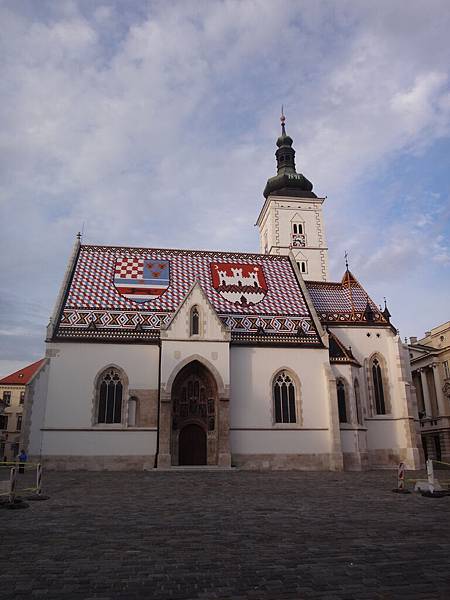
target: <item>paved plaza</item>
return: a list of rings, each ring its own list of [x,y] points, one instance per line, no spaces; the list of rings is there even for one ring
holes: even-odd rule
[[[31,503],[27,510],[1,510],[1,572],[0,598],[5,599],[155,599],[173,600],[216,599],[294,600],[309,599],[448,599],[450,595],[450,497],[428,499],[419,495],[398,495],[391,492],[395,484],[395,472],[337,473],[220,471],[216,472],[169,472],[98,473],[86,472],[46,473],[45,490],[50,500]]]

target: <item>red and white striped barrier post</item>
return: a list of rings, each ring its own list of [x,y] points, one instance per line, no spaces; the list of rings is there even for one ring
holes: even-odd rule
[[[426,462],[427,475],[429,487],[429,491],[434,492],[435,485],[434,474],[433,465],[433,461],[429,458]]]
[[[36,469],[36,493],[39,497],[42,493],[42,465],[38,462]]]
[[[401,462],[398,467],[398,482],[397,489],[402,492],[405,490],[405,463]]]
[[[16,483],[16,469],[15,467],[11,467],[10,472],[10,479],[9,500],[9,505],[13,505],[15,501]]]

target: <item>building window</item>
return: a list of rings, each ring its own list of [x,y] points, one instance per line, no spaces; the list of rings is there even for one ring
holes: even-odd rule
[[[22,417],[20,414],[18,417],[17,415],[16,431],[21,431],[22,425]]]
[[[297,223],[291,223],[291,243],[293,247],[306,247],[306,240],[305,231],[303,223]]]
[[[25,395],[25,391],[21,391],[20,394],[20,404],[23,405],[24,403]]]
[[[296,423],[296,392],[294,383],[291,377],[287,373],[286,371],[281,371],[275,378],[273,386],[273,397],[274,407],[275,423]]]
[[[355,405],[356,411],[356,415],[358,424],[362,424],[362,414],[361,407],[360,390],[359,383],[357,379],[355,379],[354,382]]]
[[[386,414],[385,401],[383,382],[382,375],[381,367],[379,361],[375,358],[372,363],[372,377],[374,389],[375,404],[376,414]]]
[[[120,374],[113,368],[109,368],[104,374],[100,381],[99,391],[98,414],[98,423],[121,423],[122,411],[122,400],[123,386]]]
[[[8,426],[8,416],[4,415],[0,415],[0,430],[7,430]]]
[[[302,274],[307,273],[307,262],[305,261],[299,261],[298,260],[297,265],[299,269]]]
[[[190,322],[190,335],[198,335],[199,333],[199,312],[197,306],[195,306],[191,309]]]
[[[450,378],[450,373],[448,361],[444,361],[443,363],[445,379]]]
[[[336,385],[337,387],[338,410],[339,414],[339,423],[347,423],[348,421],[347,417],[346,398],[345,384],[342,380],[338,380]]]
[[[4,391],[3,394],[3,400],[6,406],[9,406],[11,402],[11,391]]]
[[[11,454],[13,459],[18,457],[19,451],[19,443],[13,443],[11,446]]]

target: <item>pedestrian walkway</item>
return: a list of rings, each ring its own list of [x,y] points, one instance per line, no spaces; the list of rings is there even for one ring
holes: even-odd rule
[[[447,600],[450,596],[450,497],[435,499],[414,495],[393,494],[397,471],[357,473],[249,472],[233,470],[213,472],[192,471],[115,473],[73,472],[44,474],[44,492],[51,498],[21,511],[2,511],[1,547],[3,563],[0,599],[98,599],[223,600],[384,599]]]

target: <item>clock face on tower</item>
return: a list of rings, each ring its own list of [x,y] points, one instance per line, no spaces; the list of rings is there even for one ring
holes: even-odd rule
[[[292,233],[292,247],[305,247],[306,245],[306,238],[305,234],[296,233]]]

